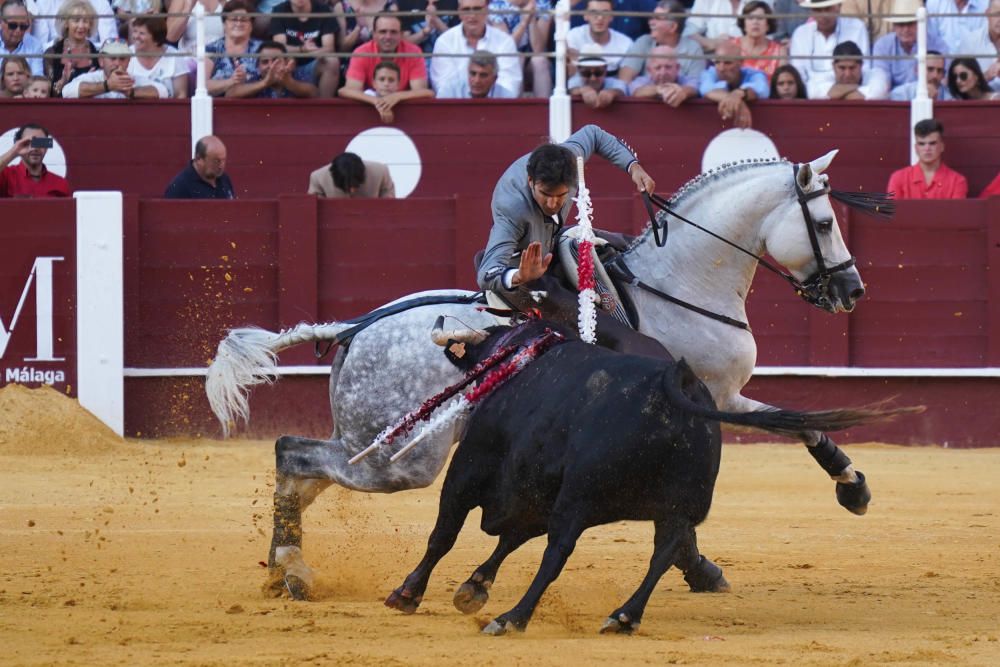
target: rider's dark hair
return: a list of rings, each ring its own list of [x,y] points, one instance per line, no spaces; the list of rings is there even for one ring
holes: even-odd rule
[[[330,169],[335,186],[345,192],[350,192],[351,188],[359,187],[365,180],[366,172],[364,163],[357,154],[346,152],[335,157],[332,161]]]
[[[922,138],[926,137],[935,132],[939,133],[943,138],[944,134],[944,128],[940,121],[933,119],[924,119],[915,124],[914,129],[914,133],[916,137]]]
[[[534,150],[529,157],[527,168],[528,176],[532,181],[549,186],[563,186],[573,187],[577,181],[576,157],[570,150],[562,146],[554,144],[543,144]]]

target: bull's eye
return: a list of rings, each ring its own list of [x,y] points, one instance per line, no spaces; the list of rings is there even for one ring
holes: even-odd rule
[[[822,234],[829,234],[832,230],[834,221],[831,217],[830,219],[825,219],[817,220],[816,225],[817,231]]]

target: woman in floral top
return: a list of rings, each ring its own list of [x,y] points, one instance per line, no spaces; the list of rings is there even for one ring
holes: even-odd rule
[[[207,85],[209,95],[222,96],[233,86],[258,80],[260,76],[257,66],[257,59],[249,55],[258,52],[261,42],[251,38],[252,20],[249,14],[249,5],[243,0],[228,0],[222,11],[224,37],[206,45],[206,52],[211,58],[211,71]],[[211,54],[230,54],[212,58]]]
[[[787,63],[788,52],[786,47],[766,36],[775,32],[778,24],[773,17],[773,11],[768,3],[758,0],[754,0],[746,4],[737,22],[743,33],[742,37],[733,38],[733,42],[739,45],[741,53],[745,58],[742,66],[764,71],[769,81],[778,67]]]

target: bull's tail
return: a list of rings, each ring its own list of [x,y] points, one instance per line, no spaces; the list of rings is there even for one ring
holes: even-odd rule
[[[308,342],[331,340],[353,324],[332,322],[325,324],[312,324],[302,323],[290,329],[276,333],[253,327],[232,329],[220,343],[215,358],[207,370],[206,391],[212,411],[221,423],[224,435],[228,437],[231,428],[241,421],[245,423],[249,418],[248,396],[250,387],[260,384],[274,382],[277,376],[277,354],[284,349]]]
[[[764,410],[742,413],[725,412],[708,408],[693,401],[684,390],[697,379],[690,367],[682,359],[665,374],[663,385],[668,399],[672,404],[690,413],[709,419],[756,428],[785,435],[794,436],[806,431],[836,431],[871,422],[888,420],[900,415],[918,413],[924,410],[923,406],[890,408],[883,402],[857,408],[804,412],[781,409]]]

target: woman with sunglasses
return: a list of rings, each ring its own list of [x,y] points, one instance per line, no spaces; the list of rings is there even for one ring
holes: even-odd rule
[[[97,14],[88,0],[68,0],[60,8],[56,22],[56,28],[60,36],[44,54],[62,56],[57,58],[46,58],[45,63],[45,74],[53,83],[53,96],[59,97],[64,86],[76,76],[99,69],[96,57],[98,50],[90,40],[97,35]]]
[[[987,84],[981,68],[975,58],[956,58],[950,65],[948,73],[948,88],[955,100],[988,100],[994,98]]]

